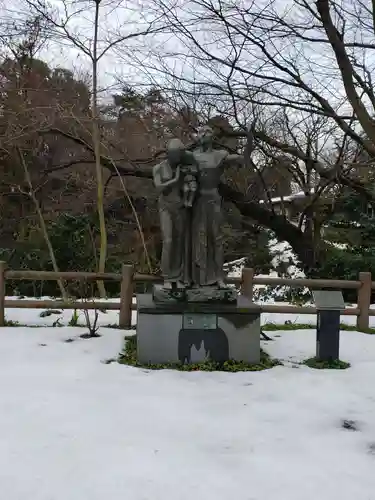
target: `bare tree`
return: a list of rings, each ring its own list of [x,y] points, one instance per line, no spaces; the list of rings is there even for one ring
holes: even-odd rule
[[[250,5],[219,0],[194,0],[187,5],[169,4],[159,0],[159,8],[169,20],[180,43],[166,44],[162,53],[155,53],[153,62],[145,65],[145,73],[157,70],[163,75],[163,84],[169,83],[171,89],[210,103],[219,112],[230,116],[240,129],[244,127],[244,121],[261,108],[262,115],[272,116],[282,107],[290,117],[297,111],[301,114],[326,116],[330,121],[334,135],[348,136],[371,155],[375,153],[375,140],[373,120],[375,97],[373,89],[371,55],[375,47],[371,41],[373,34],[373,5],[365,0],[336,2],[329,0],[319,0],[313,5],[306,0],[295,0],[290,8],[286,9],[284,3],[274,0],[260,4],[254,1]],[[264,132],[258,138],[264,142],[271,142]],[[317,162],[314,169],[323,171],[321,164]]]
[[[314,232],[312,206],[320,195],[328,190],[336,195],[344,185],[369,200],[374,201],[373,193],[357,173],[364,167],[363,152],[368,156],[366,162],[369,166],[375,159],[375,124],[374,120],[375,96],[373,88],[374,6],[369,0],[348,1],[318,0],[314,3],[304,0],[295,0],[286,8],[284,2],[277,0],[247,3],[217,0],[193,0],[188,3],[172,3],[158,0],[159,9],[168,20],[175,37],[152,51],[154,57],[147,60],[141,54],[133,64],[142,62],[143,78],[161,87],[168,96],[180,96],[180,103],[191,99],[206,117],[210,110],[227,117],[236,129],[232,134],[243,138],[247,122],[257,119],[254,133],[257,149],[255,167],[264,176],[262,161],[267,157],[269,162],[283,159],[284,168],[290,170],[295,181],[311,200],[301,219],[300,226],[304,225],[303,241],[309,246]],[[302,239],[286,224],[281,231],[300,255],[304,253],[295,237]],[[223,186],[223,192],[240,206],[251,216],[244,203],[249,200],[243,194],[228,192],[228,186]],[[253,206],[252,216],[267,225],[270,217]],[[280,230],[282,222],[279,218],[277,225]],[[265,183],[267,200],[269,188]],[[270,216],[274,214],[268,203]],[[318,188],[312,194],[311,187]]]
[[[50,33],[50,37],[59,43],[74,48],[90,62],[92,78],[91,116],[92,120],[92,140],[97,182],[97,206],[100,228],[100,247],[98,267],[98,272],[105,272],[105,268],[107,253],[107,235],[104,208],[104,188],[103,171],[101,161],[102,147],[98,101],[100,92],[99,85],[99,65],[112,50],[121,47],[128,51],[135,48],[134,41],[158,32],[162,29],[162,25],[160,16],[150,18],[146,12],[139,11],[136,24],[129,5],[121,0],[117,2],[101,0],[78,2],[74,0],[61,0],[56,8],[51,8],[45,0],[25,0],[31,11],[35,12],[47,22]],[[104,283],[99,281],[98,285],[101,297],[106,295]],[[112,23],[116,18],[120,20],[115,28]],[[86,21],[91,18],[92,22]]]
[[[154,19],[141,24],[138,32],[116,33],[111,29],[108,37],[102,36],[107,26],[95,31],[99,18],[105,21],[109,4],[93,2],[62,2],[57,12],[49,9],[44,0],[27,0],[28,5],[49,24],[49,37],[74,47],[89,60],[92,68],[92,101],[90,118],[79,116],[77,127],[46,126],[42,133],[57,134],[82,147],[89,155],[61,165],[50,165],[47,169],[72,167],[80,161],[95,163],[98,183],[98,213],[103,222],[103,167],[110,173],[109,180],[118,173],[128,177],[150,178],[150,168],[160,156],[169,130],[164,121],[161,135],[145,153],[139,155],[130,136],[122,130],[123,137],[129,137],[125,148],[104,139],[98,103],[98,64],[114,48],[119,58],[131,41],[161,32],[165,19],[175,38],[162,37],[157,44],[152,37],[152,47],[141,47],[125,59],[127,63],[137,67],[137,72],[165,95],[165,116],[175,118],[179,110],[193,111],[184,113],[185,124],[179,128],[187,139],[199,121],[219,115],[230,123],[231,127],[222,126],[217,138],[229,148],[242,149],[247,124],[255,119],[253,156],[249,169],[237,176],[230,174],[220,188],[225,199],[235,204],[243,216],[244,225],[254,221],[275,231],[279,239],[288,240],[306,267],[313,267],[319,258],[314,249],[319,229],[316,225],[319,198],[325,193],[336,196],[343,185],[372,200],[374,196],[358,174],[358,169],[373,162],[375,148],[371,122],[373,113],[371,51],[375,48],[372,44],[372,6],[361,0],[355,10],[351,2],[318,1],[313,5],[304,0],[296,0],[287,12],[277,0],[265,4],[198,0],[180,5],[157,0]],[[286,187],[283,196],[291,182],[306,194],[308,202],[296,227],[285,215],[276,213],[269,201],[277,192],[276,188],[284,178]],[[154,118],[128,119],[129,127],[139,124],[147,136],[161,118],[153,109]],[[92,27],[78,34],[77,20],[91,11]],[[105,224],[101,226],[101,271],[105,262],[106,244]],[[263,189],[263,205],[251,190],[256,178]]]
[[[43,20],[39,17],[33,17],[26,20],[23,24],[11,26],[6,23],[7,33],[3,33],[4,25],[1,25],[0,41],[4,50],[4,59],[1,66],[2,86],[1,102],[3,119],[1,130],[0,147],[3,163],[11,162],[11,172],[9,176],[6,167],[3,177],[10,193],[18,192],[26,198],[30,198],[37,214],[37,219],[55,272],[59,272],[54,250],[50,239],[41,204],[36,194],[40,186],[34,186],[27,159],[24,157],[32,155],[37,156],[40,148],[36,136],[31,131],[39,121],[39,110],[29,113],[31,100],[35,104],[32,81],[35,74],[33,66],[35,54],[46,41],[42,33],[43,29]],[[65,301],[68,297],[62,280],[58,280],[58,285],[62,296]]]

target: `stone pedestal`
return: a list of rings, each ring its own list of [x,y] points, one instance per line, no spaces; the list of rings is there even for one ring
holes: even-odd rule
[[[240,361],[255,364],[260,362],[260,308],[241,295],[235,303],[212,303],[179,301],[173,302],[154,302],[152,294],[139,294],[137,298],[137,353],[139,362],[156,364],[169,363],[198,363],[208,359],[219,362],[230,360]]]

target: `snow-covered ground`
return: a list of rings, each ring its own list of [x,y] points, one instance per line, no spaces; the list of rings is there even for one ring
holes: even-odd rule
[[[293,500],[373,500],[375,488],[375,398],[372,382],[375,376],[375,336],[342,331],[341,357],[353,364],[347,371],[313,370],[295,363],[315,354],[315,331],[272,332],[273,341],[262,345],[273,356],[286,360],[285,365],[261,372],[245,373],[152,371],[103,362],[117,356],[123,345],[124,331],[101,328],[101,338],[87,340],[79,339],[82,329],[66,327],[58,328],[18,328],[0,328],[0,377],[1,383],[0,414],[0,492],[4,500],[179,500],[197,499],[214,500],[261,500],[268,499]],[[343,428],[343,420],[353,421],[356,431]],[[25,320],[34,311],[22,311]]]
[[[100,338],[86,340],[79,338],[85,329],[68,327],[74,311],[59,311],[46,317],[40,309],[10,309],[6,311],[6,319],[26,326],[0,328],[0,379],[2,384],[0,403],[0,493],[3,500],[104,500],[186,500],[191,498],[210,500],[260,500],[277,498],[281,500],[373,500],[375,489],[375,398],[372,381],[375,376],[375,336],[354,332],[341,331],[340,357],[353,365],[344,371],[310,369],[298,362],[315,355],[315,330],[266,332],[275,340],[261,343],[271,356],[282,360],[285,364],[263,372],[246,373],[153,371],[105,362],[115,359],[122,349],[126,332],[105,327],[118,323],[118,311],[99,312]],[[281,262],[288,276],[302,276],[292,252],[285,244],[273,241],[270,245],[275,270],[271,275],[278,275]],[[262,323],[316,323],[316,315],[262,314]],[[231,275],[239,275],[244,261],[239,259]],[[355,324],[356,317],[343,316],[343,323]],[[344,428],[344,421],[351,422],[354,430]],[[81,310],[78,323],[86,323]],[[258,297],[262,302],[262,288],[258,287]],[[280,298],[285,290],[281,289],[275,294]],[[371,326],[375,326],[375,317],[370,317]]]

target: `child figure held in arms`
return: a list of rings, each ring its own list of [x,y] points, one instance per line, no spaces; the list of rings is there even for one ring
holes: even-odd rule
[[[171,168],[171,172],[164,172],[169,181],[173,176],[176,180],[181,175],[183,184],[182,185],[182,199],[183,203],[186,208],[191,208],[193,205],[198,187],[198,165],[192,153],[186,150],[182,142],[178,139],[172,139],[168,146],[167,156],[168,162]]]
[[[181,168],[181,172],[183,175],[183,202],[185,207],[190,208],[194,205],[193,204],[198,186],[197,180],[198,174],[198,170],[197,165],[193,164],[186,164],[182,163]],[[185,155],[182,155],[182,161],[186,161]]]

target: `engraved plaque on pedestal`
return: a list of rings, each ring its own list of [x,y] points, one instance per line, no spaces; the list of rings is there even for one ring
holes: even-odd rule
[[[217,330],[217,325],[218,320],[216,314],[203,314],[185,313],[183,316],[183,329],[196,330]]]

